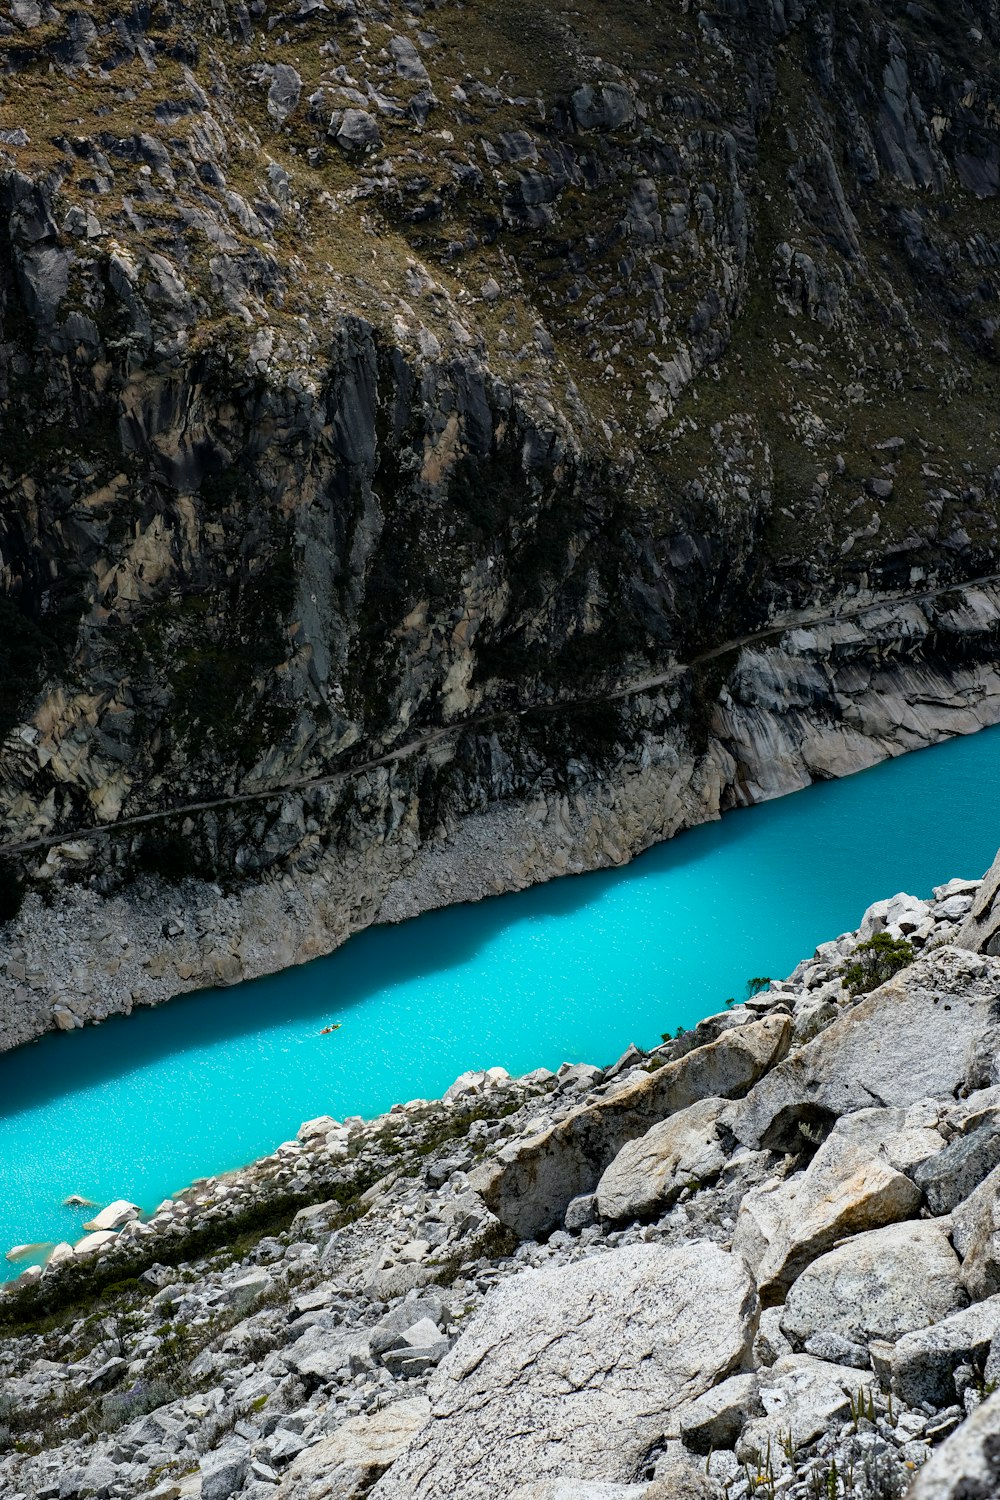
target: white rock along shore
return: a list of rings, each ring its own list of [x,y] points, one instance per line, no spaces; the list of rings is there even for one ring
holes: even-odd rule
[[[632,1047],[609,1069],[574,1064],[512,1080],[499,1069],[460,1077],[441,1101],[410,1101],[375,1121],[314,1119],[271,1155],[225,1178],[202,1180],[146,1218],[124,1204],[109,1206],[111,1223],[8,1285],[0,1305],[0,1491],[12,1500],[75,1500],[75,1496],[279,1500],[421,1500],[507,1496],[528,1500],[741,1500],[746,1496],[984,1500],[1000,1492],[1000,959],[991,956],[1000,860],[984,881],[953,879],[926,902],[902,894],[868,909],[857,931],[824,944],[790,976],[646,1054]],[[878,933],[911,944],[914,961],[870,993],[850,994],[842,982],[843,964]]]

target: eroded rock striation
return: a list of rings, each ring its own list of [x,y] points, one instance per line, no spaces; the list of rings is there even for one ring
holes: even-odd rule
[[[992,1129],[1000,1103],[1000,959],[956,945],[979,898],[978,881],[952,880],[926,901],[899,894],[868,909],[858,930],[824,944],[788,978],[648,1053],[631,1046],[611,1068],[576,1064],[511,1079],[499,1068],[462,1075],[440,1101],[413,1101],[376,1120],[313,1118],[271,1156],[223,1178],[202,1180],[147,1215],[120,1199],[105,1214],[119,1226],[54,1249],[46,1266],[28,1268],[0,1299],[0,1489],[18,1500],[231,1500],[484,1500],[743,1500],[772,1493],[798,1500],[993,1500],[1000,1447],[1000,1179]],[[877,932],[910,941],[915,959],[866,996],[844,989],[844,967]],[[869,1072],[858,1061],[873,1033],[891,1040],[904,1018],[915,1017],[902,1080],[874,1050]]]
[[[0,918],[29,893],[0,953],[0,1045],[307,959],[371,922],[611,863],[708,817],[1000,719],[996,401],[998,25],[992,0],[652,6],[595,0],[559,7],[381,0],[66,6],[14,0],[0,7],[0,639]]]
[[[579,1267],[528,1271],[492,1295],[478,1320],[441,1365],[434,1381],[430,1420],[380,1485],[383,1500],[420,1500],[462,1494],[484,1500],[521,1482],[556,1479],[629,1483],[639,1472],[676,1411],[749,1362],[757,1311],[756,1290],[740,1258],[707,1243],[672,1249],[651,1245],[618,1248]],[[704,1318],[706,1301],[713,1307],[711,1319]]]

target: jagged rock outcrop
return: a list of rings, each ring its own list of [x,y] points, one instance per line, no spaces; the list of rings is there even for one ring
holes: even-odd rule
[[[1000,906],[997,899],[1000,894],[1000,854],[986,874],[978,891],[971,911],[957,939],[957,944],[973,951],[995,955],[1000,942]]]
[[[1000,442],[989,404],[995,350],[998,36],[992,4],[750,3],[651,12],[590,0],[568,13],[520,0],[487,19],[474,7],[352,0],[280,10],[228,3],[75,10],[14,0],[0,12],[0,816],[10,862],[0,886],[0,916],[11,914],[24,888],[47,892],[7,934],[0,984],[0,1043],[304,960],[368,923],[622,859],[718,812],[999,720],[997,508]]]
[[[981,959],[960,951],[921,958],[904,979],[890,981],[865,1000],[849,1018],[837,1021],[775,1070],[730,1117],[730,1127],[745,1146],[778,1148],[797,1137],[802,1126],[827,1125],[841,1115],[873,1105],[905,1107],[925,1098],[952,1094],[969,1081],[975,1046],[997,1017],[997,990],[991,967]]]

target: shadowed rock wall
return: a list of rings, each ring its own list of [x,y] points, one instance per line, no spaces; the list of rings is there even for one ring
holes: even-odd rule
[[[70,950],[85,940],[70,911],[92,910],[127,938],[138,922],[100,904],[138,893],[156,932],[192,903],[271,911],[273,885],[308,911],[230,944],[159,958],[145,938],[88,977],[31,951],[62,952],[62,937],[37,905],[8,939],[3,1036],[19,1040],[92,981],[112,1008],[322,951],[364,921],[616,859],[730,806],[994,720],[995,611],[991,586],[963,588],[997,569],[997,18],[989,5],[739,3],[691,13],[686,5],[587,4],[539,14],[537,6],[342,4],[284,12],[238,6],[0,10],[0,816],[10,854],[3,915],[24,889],[54,891]],[[460,855],[462,821],[476,814],[503,828],[495,870]],[[876,597],[886,608],[837,626],[816,623]],[[172,893],[181,880],[221,881],[225,897]]]

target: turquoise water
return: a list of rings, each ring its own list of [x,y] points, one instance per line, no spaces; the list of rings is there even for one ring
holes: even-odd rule
[[[269,1151],[315,1114],[371,1116],[412,1097],[437,1097],[463,1069],[500,1064],[515,1073],[568,1060],[611,1061],[632,1041],[645,1046],[717,1009],[753,975],[784,976],[820,942],[856,926],[866,905],[902,889],[921,896],[954,875],[978,876],[988,867],[1000,842],[1000,728],[913,754],[841,781],[821,785],[681,835],[619,870],[593,874],[363,932],[331,957],[229,990],[207,992],[73,1033],[55,1033],[0,1059],[0,1252],[16,1243],[74,1237],[87,1213],[59,1206],[73,1192],[102,1203],[123,1195],[149,1208],[196,1177],[232,1168]],[[342,1029],[320,1037],[319,1028],[335,1020]],[[19,1273],[0,1258],[0,1277]]]

